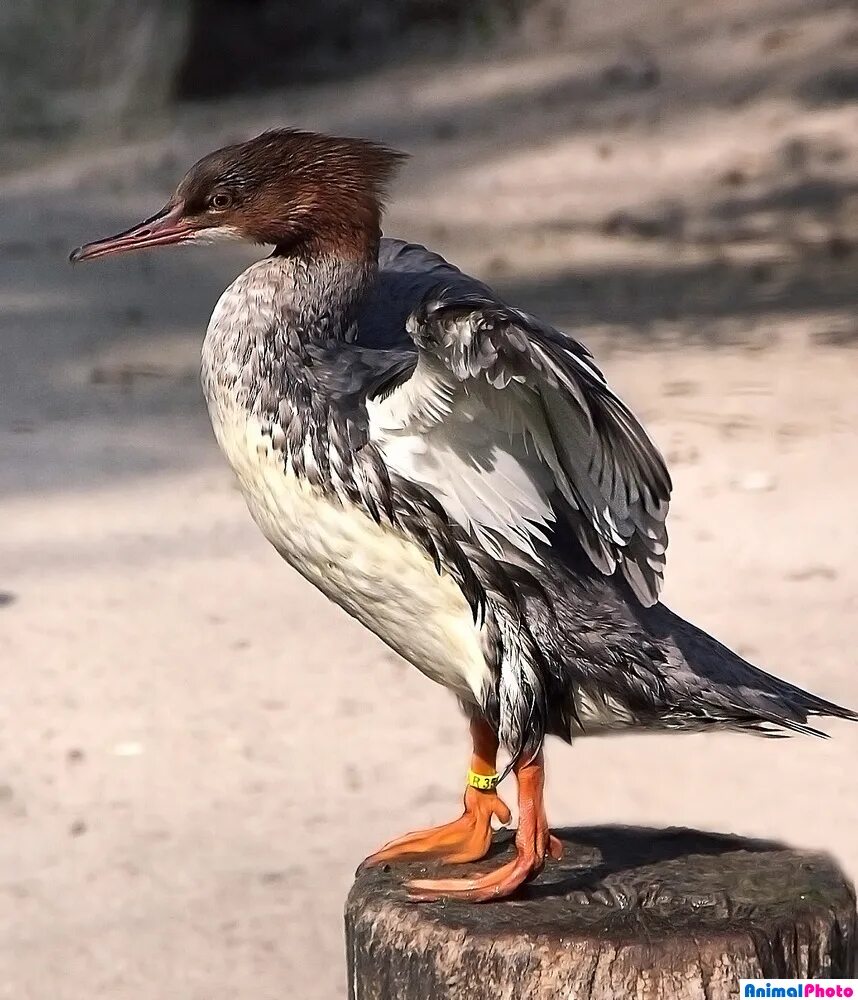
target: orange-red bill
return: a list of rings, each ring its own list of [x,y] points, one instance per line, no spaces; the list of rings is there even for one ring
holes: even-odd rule
[[[88,243],[72,251],[69,258],[72,263],[140,249],[180,243],[194,236],[195,230],[183,215],[182,206],[167,205],[152,217],[116,235]]]

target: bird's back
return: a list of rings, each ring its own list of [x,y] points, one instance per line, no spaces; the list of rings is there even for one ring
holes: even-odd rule
[[[420,245],[386,237],[381,239],[378,257],[379,269],[377,279],[360,309],[358,324],[358,342],[369,348],[403,348],[417,353],[413,341],[406,330],[406,322],[410,314],[433,292],[442,287],[463,295],[479,293],[492,295],[488,286],[465,273],[439,255]]]

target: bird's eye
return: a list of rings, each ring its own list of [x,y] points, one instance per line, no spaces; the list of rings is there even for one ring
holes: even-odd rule
[[[220,192],[213,195],[209,200],[209,207],[211,208],[220,210],[228,208],[232,203],[232,198],[228,193]]]

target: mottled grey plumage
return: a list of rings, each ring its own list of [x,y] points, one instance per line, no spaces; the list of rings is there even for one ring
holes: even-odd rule
[[[500,301],[489,289],[422,247],[385,239],[380,242],[378,272],[340,261],[270,258],[238,280],[223,302],[253,302],[253,315],[215,313],[204,351],[204,385],[214,414],[227,398],[258,418],[267,440],[289,470],[314,488],[362,511],[375,522],[394,527],[430,555],[438,572],[455,579],[479,627],[492,680],[477,698],[458,692],[469,711],[483,711],[513,755],[534,752],[548,732],[566,739],[604,730],[733,728],[761,732],[808,731],[808,716],[827,714],[853,718],[852,713],[763,673],[655,601],[667,544],[664,526],[670,483],[662,461],[635,419],[610,390],[585,349],[565,335]],[[458,401],[484,392],[492,399],[519,394],[550,431],[551,457],[533,429],[512,426],[508,435],[527,439],[554,477],[539,486],[551,515],[538,515],[529,539],[456,519],[429,483],[405,475],[385,456],[392,453],[389,413],[396,413],[396,428],[416,420],[424,431],[445,424]]]
[[[562,850],[544,815],[542,743],[548,733],[564,739],[610,731],[734,729],[772,735],[814,731],[807,720],[816,714],[855,719],[855,714],[764,673],[658,603],[667,543],[665,523],[672,484],[662,458],[634,416],[610,389],[588,351],[573,338],[500,300],[489,288],[422,247],[381,238],[382,196],[401,155],[374,142],[279,129],[207,155],[186,174],[162,210],[135,227],[74,250],[72,261],[226,235],[276,247],[272,255],[251,265],[221,296],[210,319],[202,351],[202,380],[214,431],[255,521],[269,542],[295,570],[423,673],[454,692],[471,718],[472,768],[461,817],[451,824],[396,839],[367,860],[371,863],[414,855],[462,862],[481,858],[490,847],[492,817],[507,823],[510,811],[491,786],[500,744],[509,752],[518,783],[519,817],[514,860],[474,880],[418,880],[407,885],[416,899],[456,898],[482,902],[510,896]]]

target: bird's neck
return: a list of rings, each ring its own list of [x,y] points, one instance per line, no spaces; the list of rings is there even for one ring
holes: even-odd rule
[[[275,286],[272,290],[283,326],[301,340],[353,339],[357,311],[377,275],[377,258],[376,254],[344,255],[324,253],[281,256],[276,253],[270,260],[269,266],[275,277]]]
[[[250,401],[271,384],[275,392],[288,391],[291,371],[306,383],[314,378],[307,364],[314,343],[351,340],[355,337],[357,311],[378,270],[376,258],[323,255],[275,255],[254,263],[227,288],[214,309],[203,346],[202,373],[204,388],[210,401],[222,392]]]

